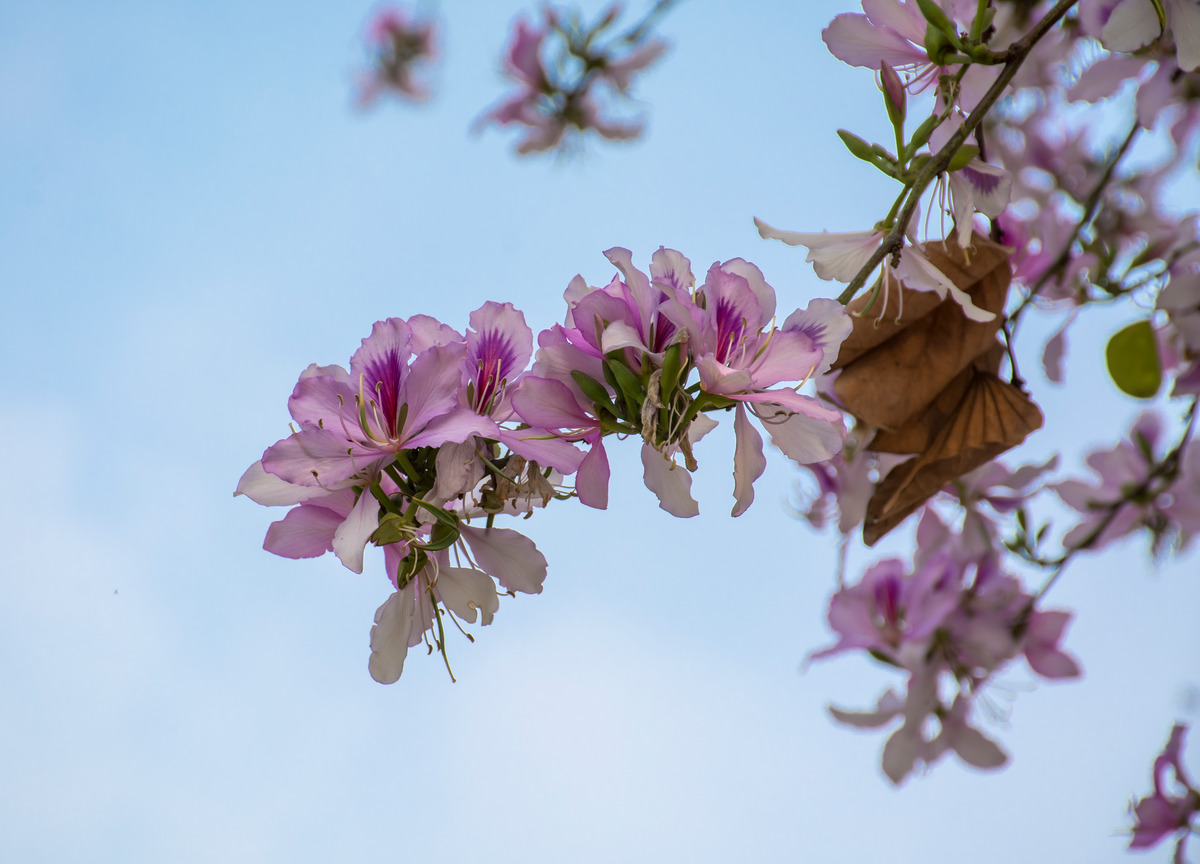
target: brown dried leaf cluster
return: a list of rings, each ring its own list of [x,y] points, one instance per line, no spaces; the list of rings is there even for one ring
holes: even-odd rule
[[[865,543],[872,545],[944,486],[1023,442],[1028,434],[1043,425],[1042,413],[1021,389],[997,376],[1004,349],[997,339],[1012,274],[1005,249],[976,234],[969,255],[949,241],[926,244],[921,248],[929,260],[969,296],[977,307],[996,313],[990,322],[971,322],[952,299],[940,300],[935,293],[901,288],[887,292],[866,315],[854,318],[854,330],[843,344],[835,369],[841,369],[833,388],[842,405],[864,424],[879,429],[868,449],[882,453],[917,455],[896,467],[880,482],[868,504],[863,533]],[[869,294],[850,303],[849,311],[861,313],[869,301]]]

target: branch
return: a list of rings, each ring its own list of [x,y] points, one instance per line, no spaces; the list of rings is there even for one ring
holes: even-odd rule
[[[1024,61],[1040,39],[1061,19],[1078,0],[1061,0],[1021,39],[1011,45],[1003,54],[1006,59],[1000,75],[963,124],[936,155],[932,157],[914,181],[894,226],[838,299],[842,304],[850,301],[884,258],[897,252],[902,248],[905,231],[922,195],[933,179],[944,172],[952,159],[966,140],[982,122],[987,113],[1004,93]]]
[[[1046,269],[1014,312],[1008,318],[1014,330],[1020,316],[1053,276],[1064,267],[1070,258],[1072,249],[1084,227],[1091,222],[1104,191],[1111,180],[1118,164],[1127,152],[1140,129],[1140,124],[1135,120],[1134,125],[1108,164],[1102,176],[1084,203],[1084,212],[1061,251],[1052,264]]]

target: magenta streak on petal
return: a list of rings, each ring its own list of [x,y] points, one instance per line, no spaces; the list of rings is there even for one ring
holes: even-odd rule
[[[661,353],[669,346],[674,335],[677,331],[675,324],[664,316],[660,314],[656,318],[654,325],[652,344],[649,346],[654,353]]]
[[[961,172],[971,185],[985,194],[991,193],[999,186],[1002,179],[1000,176],[985,173],[974,170],[969,167],[964,167]]]
[[[900,580],[891,574],[877,582],[874,587],[874,599],[876,612],[881,620],[877,621],[877,626],[892,636],[896,635],[899,628],[901,615],[900,602],[901,589]]]
[[[721,364],[731,365],[729,361],[735,347],[740,347],[745,335],[745,320],[734,303],[723,296],[717,300],[714,312],[714,322],[716,326],[717,334],[716,358]]]
[[[499,394],[501,382],[509,377],[517,360],[517,353],[513,348],[511,341],[506,335],[496,330],[487,330],[480,333],[469,362],[478,370],[475,382],[475,395],[473,407],[477,413],[486,414]]]
[[[369,391],[375,394],[385,427],[387,437],[394,440],[398,437],[399,392],[407,368],[398,350],[393,348],[386,351],[380,359],[373,359],[366,364],[360,383],[361,391]]]

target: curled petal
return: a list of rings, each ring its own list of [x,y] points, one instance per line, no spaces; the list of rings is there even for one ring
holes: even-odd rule
[[[756,218],[754,222],[761,237],[765,239],[776,239],[793,246],[806,246],[809,250],[806,261],[813,263],[818,278],[849,283],[867,262],[881,242],[883,235],[879,230],[856,232],[832,233],[825,231],[819,233],[782,231],[774,228]]]
[[[269,506],[283,506],[294,505],[310,499],[328,494],[327,490],[314,486],[301,486],[290,483],[264,470],[261,459],[250,466],[239,480],[234,496],[245,495],[260,505]]]
[[[610,468],[603,442],[597,435],[597,439],[581,463],[576,474],[576,492],[580,500],[585,506],[603,510],[607,508]]]
[[[332,550],[347,568],[357,573],[362,573],[365,545],[379,525],[379,503],[370,492],[364,490],[348,516],[337,528],[332,538]]]
[[[830,713],[838,722],[858,728],[877,728],[885,725],[901,714],[904,708],[904,700],[893,690],[889,689],[878,700],[874,711],[866,712],[853,712],[838,708],[832,705],[828,706]]]
[[[748,415],[744,405],[739,403],[736,410],[735,427],[736,444],[734,464],[735,486],[734,490],[735,502],[732,513],[735,517],[740,515],[753,503],[754,493],[753,484],[764,472],[766,465],[761,436],[749,421]]]

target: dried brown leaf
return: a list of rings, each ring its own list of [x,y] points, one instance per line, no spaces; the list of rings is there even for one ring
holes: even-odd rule
[[[870,427],[897,430],[926,407],[974,360],[995,343],[1012,274],[1003,248],[976,235],[971,253],[943,242],[926,244],[922,249],[932,263],[971,297],[975,305],[997,314],[990,322],[971,322],[953,300],[938,301],[931,293],[902,288],[906,314],[915,309],[906,321],[884,320],[877,327],[872,316],[854,319],[854,331],[839,355],[840,372],[833,386],[841,405]],[[899,292],[893,290],[886,302],[899,304]],[[929,311],[929,297],[937,301]]]
[[[863,535],[866,544],[871,546],[947,484],[1023,442],[1030,433],[1041,427],[1043,420],[1042,412],[1023,391],[990,372],[972,368],[964,372],[972,377],[953,414],[945,421],[927,448],[917,456],[894,468],[879,485],[868,503]]]

